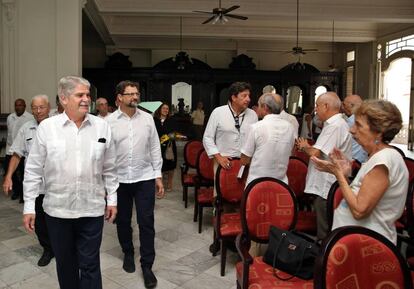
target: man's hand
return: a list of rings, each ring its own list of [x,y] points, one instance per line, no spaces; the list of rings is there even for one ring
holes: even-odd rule
[[[296,139],[295,143],[297,150],[302,151],[304,151],[305,148],[310,147],[309,143],[308,143],[307,139],[306,139],[302,137],[298,137],[300,138]]]
[[[7,195],[12,191],[12,189],[13,183],[11,178],[6,176],[5,176],[3,184],[3,190],[6,196]]]
[[[25,228],[28,232],[33,233],[35,226],[35,214],[24,214],[23,217],[23,224]]]
[[[156,197],[159,199],[163,198],[165,196],[165,192],[162,180],[162,178],[156,178],[155,182],[156,190]]]
[[[230,163],[231,158],[221,156],[220,154],[215,154],[217,155],[214,155],[215,160],[217,161],[222,168],[226,169],[230,169],[231,167],[231,161]]]
[[[117,214],[117,207],[115,206],[107,206],[105,212],[105,220],[109,222],[109,223],[113,223]]]

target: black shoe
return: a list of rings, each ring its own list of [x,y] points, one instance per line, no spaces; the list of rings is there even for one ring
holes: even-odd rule
[[[15,200],[19,198],[20,197],[18,193],[14,192],[13,193],[11,196],[11,200]]]
[[[152,268],[147,267],[143,267],[142,269],[144,281],[144,284],[146,288],[155,288],[157,285],[157,280],[154,274],[151,269]]]
[[[123,264],[123,268],[127,273],[131,273],[135,272],[136,269],[135,268],[134,255],[132,254],[125,254],[124,257]]]
[[[47,250],[45,250],[42,255],[40,259],[38,261],[37,265],[41,267],[46,266],[50,263],[51,260],[54,256],[55,255],[51,252]]]
[[[209,246],[209,250],[212,254],[212,256],[216,256],[219,253],[220,249],[220,243],[215,241]]]

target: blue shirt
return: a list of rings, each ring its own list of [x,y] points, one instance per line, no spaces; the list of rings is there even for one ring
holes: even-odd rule
[[[365,162],[366,161],[368,157],[367,152],[363,149],[361,145],[356,142],[354,138],[352,138],[352,158],[358,160],[361,164]],[[346,121],[350,129],[354,124],[355,122],[355,118],[354,114],[349,117],[348,117]]]

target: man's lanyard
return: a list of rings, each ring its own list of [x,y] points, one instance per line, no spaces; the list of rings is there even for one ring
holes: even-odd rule
[[[239,115],[235,116],[232,109],[231,108],[229,103],[228,105],[229,109],[233,118],[235,122],[235,126],[239,133],[240,131],[240,129],[244,119],[245,114],[244,114],[240,117]],[[241,117],[241,121],[240,119]]]

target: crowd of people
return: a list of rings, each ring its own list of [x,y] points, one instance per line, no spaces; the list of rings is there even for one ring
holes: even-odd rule
[[[90,83],[82,77],[68,76],[58,81],[57,111],[52,113],[47,95],[36,95],[31,100],[31,115],[25,111],[25,102],[21,99],[15,100],[15,112],[7,117],[8,131],[3,189],[6,194],[13,191],[12,198],[24,199],[23,220],[24,226],[30,233],[34,230],[44,251],[38,262],[38,266],[46,266],[55,257],[60,288],[102,288],[99,253],[104,220],[116,223],[118,239],[124,255],[122,268],[129,273],[136,272],[131,222],[133,206],[135,202],[140,245],[140,263],[146,289],[157,287],[157,279],[152,270],[155,258],[154,235],[154,218],[155,198],[162,198],[173,189],[174,170],[177,164],[176,125],[170,114],[170,105],[164,102],[153,115],[137,108],[141,98],[139,84],[132,81],[121,81],[115,88],[117,110],[110,113],[107,98],[96,99],[97,116],[90,114]],[[316,98],[315,109],[305,108],[300,131],[298,119],[284,110],[284,100],[272,86],[266,86],[258,100],[255,111],[251,109],[251,86],[245,82],[235,82],[229,88],[228,103],[213,110],[204,129],[205,115],[201,101],[191,116],[197,133],[195,138],[202,139],[205,151],[214,161],[214,170],[231,168],[231,158],[240,158],[243,165],[249,167],[246,184],[260,177],[274,177],[288,184],[287,169],[290,155],[297,149],[310,156],[305,192],[313,198],[312,206],[317,216],[317,239],[323,240],[329,233],[327,217],[327,196],[332,184],[337,180],[344,198],[334,213],[333,228],[349,225],[358,225],[375,230],[396,244],[395,221],[402,215],[408,188],[408,171],[400,154],[389,145],[402,126],[401,114],[394,104],[383,100],[363,101],[359,95],[348,95],[342,102],[335,92],[326,92]],[[352,160],[357,160],[362,166],[355,178],[350,181]]]

